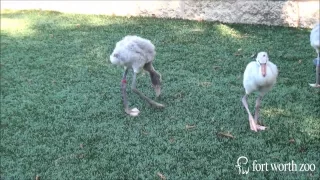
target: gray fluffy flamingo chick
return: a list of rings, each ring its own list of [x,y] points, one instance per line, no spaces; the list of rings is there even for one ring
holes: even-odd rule
[[[315,49],[317,54],[317,58],[315,62],[316,62],[316,83],[314,84],[310,84],[310,86],[315,87],[320,87],[320,80],[319,76],[320,70],[319,72],[320,64],[320,23],[313,28],[310,34],[310,42],[311,46]]]
[[[265,52],[259,52],[255,61],[249,63],[244,71],[243,84],[246,93],[242,99],[242,102],[249,116],[250,129],[256,132],[259,130],[265,130],[266,127],[258,124],[259,112],[261,99],[273,86],[276,82],[278,74],[278,70],[276,65],[269,61],[268,54]],[[247,99],[248,95],[254,91],[258,91],[259,95],[256,101],[254,119],[251,114],[248,106]]]
[[[132,116],[137,116],[140,111],[136,108],[129,109],[128,104],[126,89],[126,77],[129,69],[133,69],[133,78],[131,87],[132,91],[138,95],[152,105],[159,108],[163,108],[163,105],[152,100],[136,89],[136,75],[143,69],[149,72],[151,79],[151,81],[157,97],[160,95],[161,89],[160,87],[161,83],[161,75],[157,72],[155,70],[152,64],[156,54],[155,50],[155,46],[148,40],[137,36],[125,36],[121,41],[117,42],[114,50],[110,56],[111,63],[117,65],[124,66],[125,70],[122,78],[121,85],[121,89],[124,107],[126,113]]]

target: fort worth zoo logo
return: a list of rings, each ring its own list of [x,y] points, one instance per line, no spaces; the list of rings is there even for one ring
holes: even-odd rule
[[[235,167],[239,169],[238,170],[239,174],[248,174],[250,171],[255,172],[277,171],[282,172],[292,172],[309,171],[313,171],[317,170],[315,164],[307,164],[309,163],[303,164],[298,164],[293,161],[286,163],[266,163],[268,162],[262,163],[258,163],[257,160],[253,160],[252,164],[249,164],[249,162],[248,158],[244,156],[240,156],[237,160]]]

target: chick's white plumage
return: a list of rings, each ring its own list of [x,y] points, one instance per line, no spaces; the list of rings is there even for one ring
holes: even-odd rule
[[[259,93],[263,95],[264,94],[269,91],[276,82],[276,81],[278,74],[278,69],[276,65],[270,61],[266,52],[260,52],[257,56],[256,61],[251,62],[247,65],[245,70],[244,73],[243,81],[243,85],[247,94],[249,94],[255,91],[259,91]],[[263,61],[263,63],[266,63],[266,73],[264,77],[263,75],[261,66],[260,61]]]
[[[312,30],[310,34],[310,42],[311,46],[315,49],[318,54],[319,54],[320,50],[320,23],[316,25]]]
[[[314,60],[314,61],[316,65],[316,83],[314,84],[310,84],[310,86],[315,87],[316,87],[320,88],[320,23],[313,28],[310,34],[310,43],[312,47],[316,50],[317,55],[317,59]]]
[[[278,71],[277,66],[270,61],[267,52],[260,52],[257,56],[256,61],[250,62],[246,67],[243,78],[243,85],[245,89],[246,93],[244,97],[242,98],[242,102],[249,116],[249,121],[251,130],[256,131],[265,129],[265,127],[257,124],[259,113],[260,103],[263,96],[272,88],[276,81],[278,75]],[[258,91],[259,95],[256,101],[255,112],[254,119],[251,114],[248,106],[247,99],[248,95],[254,91]]]

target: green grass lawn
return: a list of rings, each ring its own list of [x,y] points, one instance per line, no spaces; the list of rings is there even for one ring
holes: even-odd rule
[[[165,19],[68,14],[44,11],[7,11],[1,11],[1,179],[35,179],[36,175],[43,179],[160,179],[159,173],[169,179],[317,179],[320,175],[320,105],[319,90],[310,87],[308,83],[315,83],[315,69],[311,61],[317,56],[309,41],[310,29],[303,29],[283,27],[272,27],[260,25],[245,25]],[[138,117],[127,116],[124,112],[121,98],[120,85],[123,69],[112,65],[108,58],[118,41],[128,34],[144,37],[151,40],[156,47],[157,53],[154,66],[162,75],[162,95],[157,101],[166,105],[166,109],[160,110],[151,107],[128,89],[129,107],[136,107],[142,111]],[[254,60],[251,55],[260,51],[268,51],[271,61],[278,65],[280,72],[276,86],[262,100],[261,117],[270,129],[257,133],[250,131],[247,114],[240,101],[244,93],[242,82],[243,72],[248,62]],[[272,171],[254,172],[252,165],[255,159],[257,163],[288,163],[294,161],[297,165],[301,163],[314,164],[317,170],[302,172],[278,172]],[[155,99],[148,74],[144,72],[138,75],[138,88],[148,96]],[[246,156],[249,160],[245,168],[249,167],[250,171],[247,175],[240,175],[236,163],[239,156]],[[252,113],[256,97],[253,93],[248,99]],[[219,135],[219,133],[230,133],[234,138]],[[131,83],[132,72],[127,83]]]

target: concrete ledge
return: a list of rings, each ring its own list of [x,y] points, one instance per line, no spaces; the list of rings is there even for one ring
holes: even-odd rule
[[[210,0],[206,1],[192,0],[160,0],[148,1],[144,0],[136,1],[54,1],[5,1],[1,0],[1,9],[34,9],[51,10],[69,13],[98,14],[125,16],[153,16],[163,18],[177,18],[194,20],[217,21],[231,23],[258,24],[275,25],[297,27],[306,27],[310,28],[319,22],[319,7],[320,5],[318,0],[303,0],[279,1],[257,0]]]

